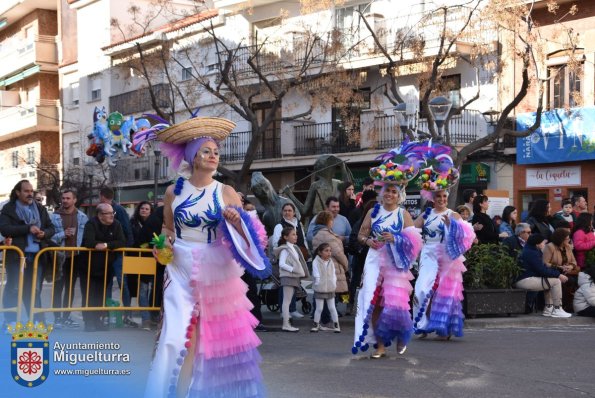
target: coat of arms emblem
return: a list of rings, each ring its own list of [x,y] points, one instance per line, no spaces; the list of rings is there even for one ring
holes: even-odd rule
[[[49,349],[49,341],[48,337],[53,329],[52,325],[45,326],[43,323],[34,324],[30,321],[23,326],[19,321],[15,327],[9,326],[8,331],[12,334],[11,345],[11,368],[12,378],[19,384],[26,387],[36,387],[45,381],[49,374],[49,362],[50,358]]]

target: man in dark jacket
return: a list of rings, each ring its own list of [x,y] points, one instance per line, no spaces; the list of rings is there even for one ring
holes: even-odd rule
[[[502,243],[507,249],[510,256],[516,260],[525,245],[527,240],[531,233],[531,228],[529,224],[525,223],[519,223],[515,229],[515,235],[505,238]]]
[[[33,275],[33,265],[36,254],[47,245],[48,240],[52,237],[55,231],[47,210],[34,200],[34,192],[32,184],[27,180],[20,180],[10,193],[10,200],[2,209],[0,216],[0,233],[6,238],[12,238],[12,245],[19,247],[25,254],[25,265],[23,285],[23,301],[31,319],[31,294]],[[6,287],[4,292],[3,303],[4,308],[16,307],[18,303],[18,287],[20,271],[18,254],[13,251],[7,251],[6,260]],[[42,264],[40,263],[36,271],[35,304],[36,309],[41,307],[40,290],[42,279]],[[10,312],[5,314],[5,322],[15,322],[17,314]],[[44,321],[44,314],[36,314],[35,321]]]
[[[126,241],[120,223],[116,220],[113,208],[108,204],[101,203],[97,207],[97,216],[90,220],[85,226],[83,238],[83,246],[97,250],[91,254],[91,264],[81,268],[81,281],[88,296],[88,300],[83,296],[83,306],[96,307],[101,307],[105,305],[104,297],[107,296],[105,280],[107,270],[107,280],[112,279],[111,266],[117,256],[112,252],[106,251],[125,247]],[[107,314],[97,311],[83,311],[83,317],[85,324],[85,331],[105,330],[106,326],[101,318]],[[87,283],[89,287],[88,293],[86,291]]]

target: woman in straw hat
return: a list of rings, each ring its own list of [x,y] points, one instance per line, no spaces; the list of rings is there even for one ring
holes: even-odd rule
[[[462,274],[465,270],[463,254],[470,248],[475,236],[472,226],[461,218],[459,214],[447,208],[448,200],[448,190],[458,182],[459,172],[453,165],[450,155],[451,148],[443,145],[430,145],[426,154],[426,160],[431,166],[420,171],[419,182],[422,196],[434,203],[434,208],[428,208],[415,222],[415,226],[422,229],[424,244],[421,252],[419,273],[415,285],[414,308],[413,312],[415,332],[425,338],[428,333],[436,332],[441,340],[448,340],[452,334],[458,337],[462,337],[463,319],[461,302],[463,298]]]
[[[405,155],[416,146],[406,143],[400,148],[380,157],[385,162],[369,171],[376,184],[382,186],[381,194],[382,205],[378,204],[365,215],[358,236],[359,243],[370,247],[366,257],[362,279],[362,286],[358,295],[354,343],[351,353],[366,352],[371,344],[377,349],[370,357],[375,359],[386,357],[385,347],[395,342],[398,354],[403,354],[413,331],[410,309],[409,299],[412,288],[410,282],[413,278],[409,268],[417,256],[421,247],[421,238],[419,232],[414,228],[412,219],[408,212],[399,206],[406,185],[418,172],[418,163],[413,155],[409,160]]]
[[[213,179],[219,163],[219,144],[235,126],[233,122],[217,118],[194,118],[160,131],[156,130],[145,135],[145,140],[153,138],[162,141],[161,148],[176,169],[191,171],[188,180],[180,176],[175,185],[168,187],[165,196],[163,231],[174,252],[173,261],[167,266],[163,302],[163,323],[147,383],[146,397],[186,396],[193,397],[213,396],[224,397],[260,397],[264,395],[264,387],[259,367],[260,357],[256,349],[260,342],[253,329],[259,322],[250,312],[252,305],[245,295],[246,285],[241,279],[244,269],[262,279],[270,274],[270,265],[263,250],[266,237],[262,224],[241,209],[241,200],[234,189]]]

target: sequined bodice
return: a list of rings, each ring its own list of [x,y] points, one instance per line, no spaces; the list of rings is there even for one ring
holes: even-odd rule
[[[223,186],[218,181],[214,181],[210,184],[202,188],[197,188],[185,180],[183,188],[180,194],[176,196],[172,204],[173,211],[174,225],[177,238],[193,242],[211,243],[219,238],[217,228],[220,222],[222,207],[224,207],[222,190]]]
[[[381,206],[376,217],[372,218],[371,223],[372,221],[371,227],[372,235],[376,238],[380,236],[384,232],[399,233],[403,228],[403,209],[399,207],[394,210],[390,211],[385,210],[384,207]]]
[[[437,214],[433,208],[424,222],[422,230],[422,235],[424,242],[429,243],[438,243],[442,242],[444,238],[445,228],[442,218],[445,215],[450,215],[451,210],[447,210]]]

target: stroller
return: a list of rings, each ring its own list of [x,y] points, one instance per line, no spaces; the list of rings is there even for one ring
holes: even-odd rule
[[[272,274],[268,279],[266,279],[261,282],[259,294],[262,305],[263,304],[272,312],[276,312],[280,310],[279,301],[279,297],[280,281],[278,277]],[[307,299],[307,293],[304,287],[300,285],[300,287],[295,290],[296,301],[300,301],[302,306],[302,312],[305,314],[309,314],[312,309],[312,304]]]

